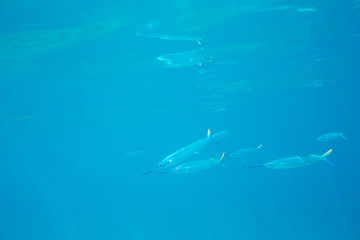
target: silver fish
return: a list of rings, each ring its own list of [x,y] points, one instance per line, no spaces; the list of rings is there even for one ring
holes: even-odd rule
[[[320,142],[325,142],[337,140],[341,138],[348,141],[348,139],[344,136],[345,130],[341,131],[343,132],[338,132],[328,133],[321,136],[315,139]]]
[[[182,52],[165,54],[158,57],[156,58],[160,61],[167,67],[178,67],[197,66],[202,66],[207,63],[211,62],[214,55],[213,52],[206,50],[203,48],[199,49]]]
[[[233,158],[240,158],[254,153],[259,151],[262,147],[263,145],[261,144],[257,147],[253,148],[249,148],[239,149],[231,153],[230,156]]]
[[[150,37],[157,38],[165,40],[185,41],[192,41],[197,43],[200,45],[201,45],[205,38],[205,37],[190,36],[186,35],[173,35],[157,33],[153,33],[155,34],[151,34]]]
[[[258,166],[249,166],[249,168],[262,167],[264,167],[274,169],[283,169],[294,168],[298,167],[307,166],[319,161],[324,161],[331,165],[333,167],[335,167],[335,165],[327,159],[327,155],[328,156],[332,153],[332,149],[331,149],[322,155],[316,155],[314,154],[306,156],[301,157],[299,156],[293,157],[283,158],[268,162],[262,165]]]
[[[200,171],[215,167],[221,165],[225,166],[223,161],[224,159],[225,152],[224,152],[221,157],[220,159],[211,158],[209,159],[193,161],[182,164],[168,171],[160,173],[161,174],[169,173],[182,174],[186,174]]]

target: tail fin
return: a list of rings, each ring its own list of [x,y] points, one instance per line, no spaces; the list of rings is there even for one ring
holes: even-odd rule
[[[210,136],[210,132],[211,134],[210,129],[208,129],[207,134],[207,138],[211,137]]]
[[[224,151],[221,157],[220,160],[223,164],[225,152]]]
[[[345,132],[345,130],[343,130],[341,134],[342,138],[347,141],[349,140],[344,136]]]
[[[329,150],[325,153],[322,155],[324,161],[329,164],[333,167],[335,167],[335,164],[334,164],[325,157],[329,156],[332,152],[334,150],[331,149]]]
[[[227,169],[229,168],[224,164],[224,160],[225,152],[223,152],[222,157],[221,155],[220,161],[223,167],[225,167]]]
[[[261,144],[256,148],[258,149],[262,148],[263,145]]]

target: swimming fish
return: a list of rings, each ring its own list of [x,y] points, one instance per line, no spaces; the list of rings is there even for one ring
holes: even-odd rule
[[[315,139],[320,142],[325,142],[332,141],[336,140],[340,138],[344,139],[348,141],[348,139],[344,136],[345,130],[341,131],[343,132],[336,132],[325,134]]]
[[[287,10],[297,12],[315,12],[317,11],[316,7],[312,7],[304,8],[296,6],[290,5],[284,5],[282,6],[278,6],[266,8],[261,9],[254,11],[257,12],[263,12],[276,11]]]
[[[170,173],[181,174],[186,174],[194,172],[196,172],[204,170],[221,165],[225,166],[223,161],[224,159],[225,152],[224,151],[220,159],[211,158],[209,159],[193,161],[182,164],[168,171],[159,173],[160,174]]]
[[[157,38],[165,40],[185,41],[193,41],[201,45],[205,38],[205,37],[190,36],[186,35],[173,35],[157,33],[153,33],[155,34],[151,34],[150,37]]]
[[[335,167],[335,165],[327,159],[327,155],[328,156],[332,153],[332,149],[331,149],[322,155],[316,155],[314,154],[306,156],[301,157],[299,156],[293,157],[283,158],[268,162],[262,165],[258,166],[249,166],[249,168],[262,167],[264,167],[274,169],[283,169],[294,168],[298,167],[307,166],[319,161],[324,161],[331,165],[333,167]]]
[[[159,33],[155,32],[158,28],[160,24],[160,21],[156,20],[157,21],[150,21],[144,24],[137,25],[137,28],[136,35],[140,37],[149,37],[161,39],[165,40],[180,41],[193,41],[199,44],[200,45],[202,44],[205,38],[205,37],[192,36],[186,35],[174,35]]]
[[[162,171],[167,170],[171,168],[180,164],[189,158],[196,154],[210,142],[213,142],[218,143],[219,140],[221,140],[226,137],[229,133],[229,131],[225,131],[219,132],[215,134],[212,136],[210,136],[210,129],[209,130],[208,128],[207,137],[199,140],[171,154],[162,160],[150,170],[147,172],[139,176],[140,177],[141,177],[151,172],[157,171]]]
[[[212,51],[209,51],[203,48],[199,49],[182,52],[165,54],[158,57],[156,58],[160,61],[167,67],[177,67],[196,66],[203,66],[203,65],[211,62],[214,55]]]
[[[258,151],[262,148],[263,145],[261,143],[258,147],[252,148],[246,148],[237,150],[231,153],[230,156],[233,158],[238,158],[249,155],[250,154],[252,154]]]

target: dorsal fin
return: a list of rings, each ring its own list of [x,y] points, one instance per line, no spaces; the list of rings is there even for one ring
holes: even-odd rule
[[[223,162],[224,157],[225,153],[224,151],[220,159],[221,162]]]
[[[323,157],[326,157],[331,154],[333,150],[331,149],[329,150],[325,153],[321,156]]]

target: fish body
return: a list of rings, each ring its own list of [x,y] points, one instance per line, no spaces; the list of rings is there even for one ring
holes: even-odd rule
[[[337,132],[329,133],[325,134],[315,139],[320,142],[326,142],[333,141],[343,138],[341,139],[348,140],[344,135],[345,131],[345,130],[341,132]]]
[[[171,154],[159,162],[159,167],[162,167],[162,169],[168,168],[178,164],[186,160],[192,156],[196,154],[210,142],[212,140],[209,138],[205,138],[200,140],[199,140]]]
[[[238,158],[252,154],[259,151],[262,147],[262,144],[257,147],[255,148],[249,148],[239,149],[233,152],[232,152],[230,156],[234,158]]]
[[[162,173],[169,173],[182,174],[186,174],[201,171],[211,168],[221,165],[223,165],[223,162],[225,151],[220,159],[213,158],[202,160],[193,161],[185,163],[175,167],[168,171]]]
[[[215,142],[216,143],[222,142],[220,141],[224,139],[230,134],[230,130],[225,130],[220,132],[219,132],[211,136],[210,135],[211,140]]]
[[[272,169],[283,169],[294,168],[311,165],[312,164],[319,161],[324,161],[328,163],[332,166],[334,167],[335,165],[329,161],[326,157],[331,154],[332,150],[331,148],[329,151],[322,155],[316,155],[314,154],[306,156],[301,157],[299,156],[293,157],[283,158],[268,162],[261,166],[253,166],[256,167],[264,167]]]

